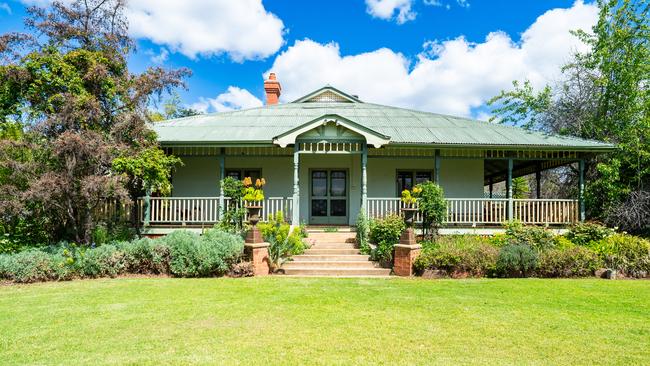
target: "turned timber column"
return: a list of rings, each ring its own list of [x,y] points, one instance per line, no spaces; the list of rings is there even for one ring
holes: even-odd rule
[[[513,208],[513,189],[512,185],[513,165],[513,158],[508,159],[507,185],[508,212],[508,220],[512,222],[514,215]]]
[[[217,212],[218,216],[218,220],[221,220],[222,212],[225,211],[224,203],[224,192],[222,182],[225,177],[225,148],[220,148],[219,163],[220,166],[219,171],[219,188],[220,186],[219,195],[219,208]]]
[[[367,200],[367,172],[368,150],[367,143],[364,143],[362,152],[361,161],[361,210],[364,211],[366,210]]]
[[[152,190],[149,184],[147,184],[146,193],[144,201],[144,225],[145,227],[150,225],[151,217],[151,202],[150,197],[151,199]]]
[[[579,221],[585,221],[585,209],[584,194],[585,188],[584,175],[585,165],[584,160],[580,160],[579,163]]]
[[[294,165],[293,192],[293,200],[292,221],[292,225],[296,226],[300,224],[299,206],[300,204],[299,179],[299,145],[297,142],[294,146],[293,165]]]
[[[435,167],[434,174],[434,183],[440,185],[440,171],[441,165],[440,150],[436,148],[434,159],[435,159],[434,164],[434,169]]]

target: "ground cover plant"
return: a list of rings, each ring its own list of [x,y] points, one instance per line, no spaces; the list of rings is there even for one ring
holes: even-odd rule
[[[156,239],[140,239],[128,242],[115,242],[95,247],[88,247],[65,243],[38,249],[30,249],[11,255],[0,255],[0,279],[23,283],[53,280],[67,280],[77,278],[115,277],[120,275],[133,274],[155,275],[160,274],[181,277],[207,277],[224,275],[242,258],[244,245],[242,237],[217,229],[205,231],[202,236],[188,231],[175,231],[165,237]]]
[[[541,364],[566,365],[642,365],[650,363],[650,281],[606,281],[598,279],[473,279],[461,280],[306,278],[251,278],[225,279],[127,278],[58,282],[0,287],[0,358],[2,365],[47,364],[78,365],[190,365],[194,364],[253,365],[330,365],[334,364],[403,365],[458,364],[467,365]]]
[[[433,242],[423,242],[423,249],[419,257],[415,260],[414,267],[419,274],[427,270],[435,270],[444,275],[454,277],[530,277],[583,277],[592,276],[600,269],[608,269],[616,272],[620,276],[635,278],[644,278],[650,275],[650,241],[642,238],[624,233],[617,233],[613,230],[596,223],[581,223],[574,225],[565,235],[554,235],[551,230],[541,227],[525,226],[515,222],[507,224],[505,234],[492,236],[462,235],[437,237]]]

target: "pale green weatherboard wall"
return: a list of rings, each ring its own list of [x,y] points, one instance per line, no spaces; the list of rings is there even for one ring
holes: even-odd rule
[[[361,194],[361,162],[360,155],[301,155],[300,168],[300,190],[301,198],[300,211],[301,221],[309,222],[309,176],[312,169],[323,168],[346,169],[348,173],[350,191],[348,213],[350,225],[354,223],[360,206]],[[185,165],[177,169],[173,176],[173,197],[215,197],[219,195],[219,161],[216,157],[181,157]],[[448,198],[483,198],[483,161],[479,159],[473,160],[465,159],[443,160],[441,164],[441,184]],[[267,197],[291,197],[293,193],[293,157],[226,157],[226,169],[237,168],[261,168],[267,183],[265,193]],[[395,175],[397,170],[434,170],[434,159],[370,158],[368,160],[368,197],[396,197]]]

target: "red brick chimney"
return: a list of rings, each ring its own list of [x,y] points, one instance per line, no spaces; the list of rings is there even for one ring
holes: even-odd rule
[[[276,74],[272,72],[269,76],[269,79],[264,81],[264,87],[266,94],[266,105],[276,105],[279,101],[279,97],[281,93],[281,87],[280,83],[276,79]]]

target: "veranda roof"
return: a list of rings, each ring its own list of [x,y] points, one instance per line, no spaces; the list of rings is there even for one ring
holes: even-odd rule
[[[154,123],[152,127],[157,133],[160,142],[164,145],[200,145],[271,144],[276,137],[326,116],[345,119],[388,137],[391,145],[433,145],[443,147],[455,147],[528,148],[591,151],[602,151],[614,149],[614,145],[596,141],[531,131],[520,128],[464,118],[363,102],[328,85],[293,102],[249,109],[200,115]]]

